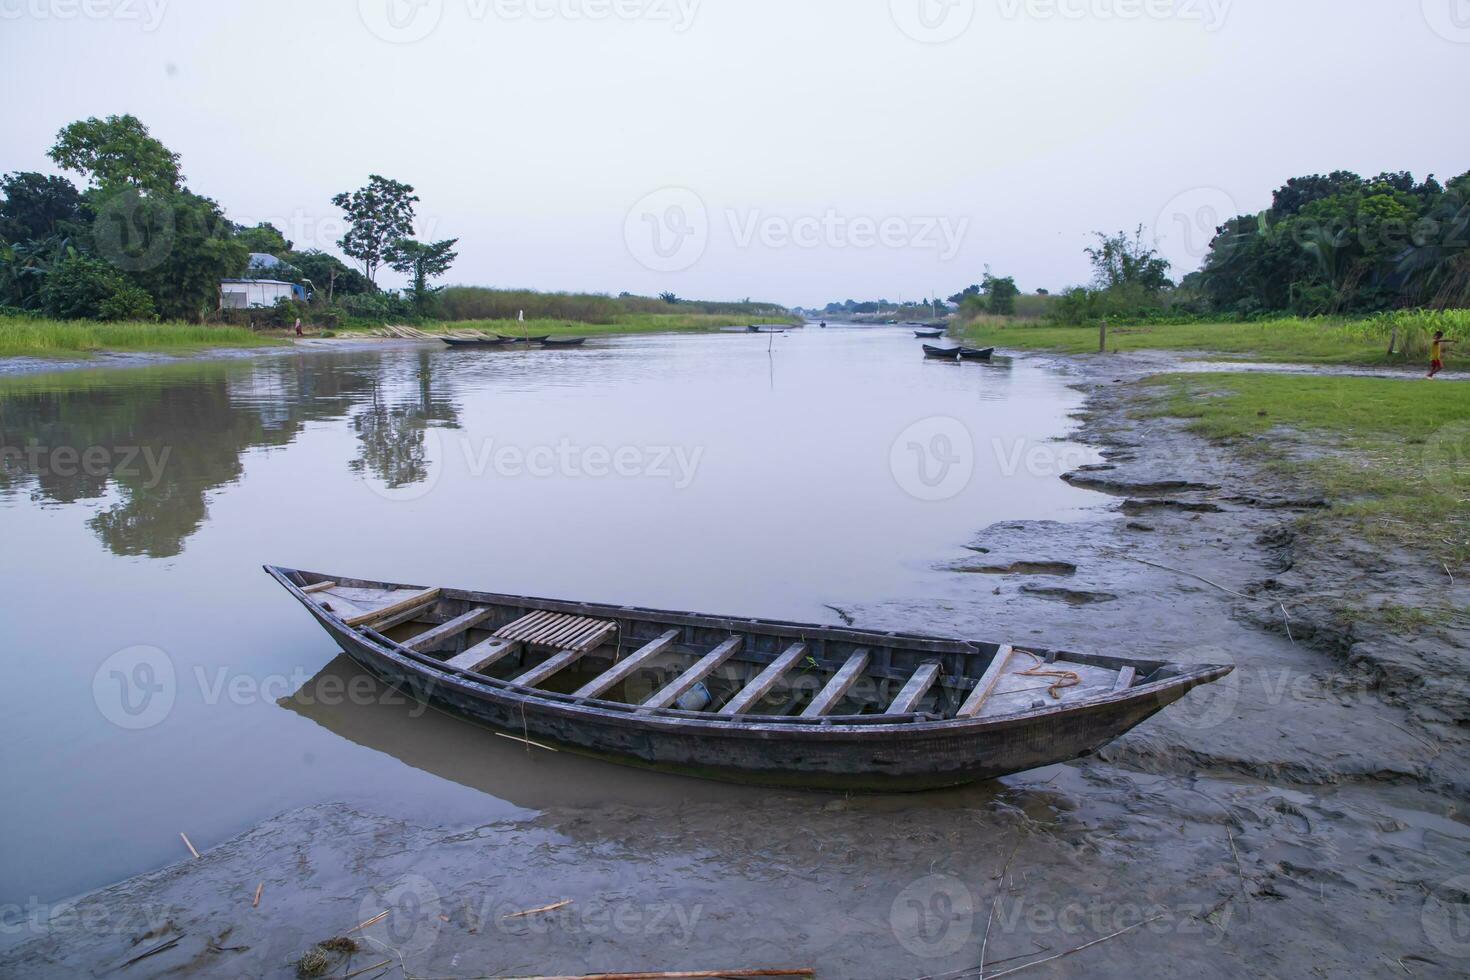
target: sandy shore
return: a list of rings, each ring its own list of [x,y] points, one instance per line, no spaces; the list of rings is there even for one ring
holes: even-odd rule
[[[1445,575],[1416,558],[1299,524],[1329,502],[1185,432],[1176,421],[1133,418],[1137,392],[1125,382],[1179,363],[1174,357],[1147,354],[1053,359],[1088,395],[1078,438],[1101,447],[1108,462],[1067,478],[1113,496],[1115,505],[1087,524],[1007,523],[986,529],[946,559],[947,586],[927,600],[845,609],[863,627],[1043,640],[1048,646],[1238,665],[1230,680],[1205,688],[1089,759],[954,793],[849,799],[775,792],[756,801],[557,807],[530,818],[466,827],[421,826],[332,804],[288,812],[194,859],[108,887],[65,906],[5,911],[0,973],[41,977],[110,972],[146,952],[126,975],[286,976],[302,951],[392,907],[393,914],[356,935],[363,948],[332,971],[336,977],[387,960],[387,976],[446,977],[809,966],[829,978],[927,977],[989,965],[988,977],[1066,952],[1025,975],[1095,977],[1462,977],[1470,967],[1470,827],[1467,823],[1470,630],[1462,619],[1402,636],[1341,614],[1336,598],[1391,599],[1408,605],[1446,590]],[[1470,590],[1462,580],[1447,595],[1457,608],[1470,608]],[[505,915],[569,900],[569,906],[517,919]]]

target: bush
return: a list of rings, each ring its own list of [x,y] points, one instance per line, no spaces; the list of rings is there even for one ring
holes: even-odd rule
[[[110,263],[83,256],[72,256],[57,263],[46,278],[39,295],[42,310],[49,316],[58,319],[114,319],[104,313],[104,304],[122,294],[121,307],[133,306],[138,302],[134,294],[143,292],[130,284]],[[152,302],[149,298],[147,315],[152,315]]]
[[[127,283],[101,302],[98,314],[99,319],[110,321],[139,320],[150,320],[155,318],[155,308],[152,298],[147,292],[136,286]]]

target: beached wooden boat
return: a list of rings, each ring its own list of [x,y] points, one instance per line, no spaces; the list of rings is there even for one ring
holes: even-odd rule
[[[350,657],[389,685],[521,739],[626,763],[721,779],[827,789],[922,790],[995,777],[1088,755],[1200,685],[1225,677],[1232,668],[1059,652],[984,642],[526,597],[366,580],[267,566],[266,571],[304,606]]]
[[[988,361],[992,359],[995,351],[994,347],[979,349],[964,347],[960,347],[960,358],[964,360],[971,360]]]
[[[549,335],[533,336],[524,337],[498,334],[497,335],[502,341],[518,343],[537,343],[544,342],[550,339]]]
[[[586,342],[587,338],[549,338],[540,342],[543,347],[552,348],[569,348],[583,346]]]
[[[499,347],[506,346],[507,341],[496,338],[479,338],[447,337],[440,338],[446,345],[456,348],[468,348]]]
[[[936,339],[942,337],[945,332],[943,329],[937,329],[935,330],[918,330],[914,331],[916,338],[923,339]]]
[[[959,361],[962,348],[958,347],[948,348],[941,348],[926,344],[922,346],[926,358]]]

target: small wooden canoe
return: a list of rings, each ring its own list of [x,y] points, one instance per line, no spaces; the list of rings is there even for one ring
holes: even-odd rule
[[[950,348],[940,348],[925,344],[923,346],[924,354],[926,358],[956,361],[960,359],[962,348],[958,347]]]
[[[440,339],[447,345],[454,348],[470,348],[501,347],[506,346],[507,341],[489,338],[473,338],[441,337]]]
[[[549,338],[540,342],[542,346],[548,348],[570,348],[582,346],[586,343],[587,338]]]
[[[995,353],[995,347],[979,349],[965,347],[960,347],[960,358],[966,360],[990,361]]]
[[[549,335],[524,337],[496,334],[502,341],[516,343],[537,343],[544,342],[550,339]]]
[[[976,641],[397,584],[268,566],[265,570],[305,608],[352,659],[385,682],[413,696],[520,738],[629,764],[727,780],[838,790],[922,790],[991,778],[1088,755],[1194,689],[1228,675],[1232,668],[1070,653]]]
[[[936,339],[942,337],[945,332],[942,328],[935,330],[918,330],[914,331],[916,338],[923,339]]]

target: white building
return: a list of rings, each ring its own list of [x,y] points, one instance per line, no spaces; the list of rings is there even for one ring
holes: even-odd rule
[[[304,288],[289,282],[265,279],[256,280],[226,279],[220,281],[220,309],[270,308],[274,306],[278,299],[305,299]]]

